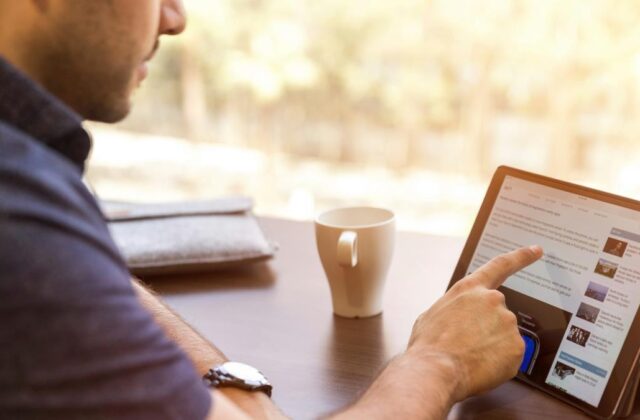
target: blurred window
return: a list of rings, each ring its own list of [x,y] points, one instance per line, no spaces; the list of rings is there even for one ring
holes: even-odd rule
[[[245,194],[255,197],[259,213],[307,220],[323,209],[340,205],[367,204],[389,207],[397,212],[400,228],[450,235],[466,235],[495,166],[507,164],[631,196],[640,192],[640,3],[628,0],[375,0],[319,0],[184,0],[189,13],[189,27],[182,37],[164,40],[149,77],[134,99],[134,113],[118,126],[90,125],[96,141],[88,178],[104,198],[153,201]]]

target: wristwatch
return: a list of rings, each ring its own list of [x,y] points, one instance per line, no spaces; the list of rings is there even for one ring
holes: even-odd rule
[[[249,365],[238,362],[227,362],[216,366],[211,369],[203,376],[203,380],[207,386],[216,388],[223,387],[233,387],[250,391],[261,391],[271,397],[272,386],[265,376],[257,369]]]

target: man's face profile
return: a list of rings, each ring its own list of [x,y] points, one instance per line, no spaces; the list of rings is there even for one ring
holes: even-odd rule
[[[107,122],[113,122],[123,119],[130,111],[130,96],[147,74],[147,63],[152,57],[158,45],[159,35],[180,33],[185,27],[185,19],[181,0],[91,0],[87,1],[67,0],[0,0],[0,16],[5,15],[1,25],[12,25],[9,16],[14,16],[16,21],[13,38],[15,47],[8,52],[9,59],[86,119]]]

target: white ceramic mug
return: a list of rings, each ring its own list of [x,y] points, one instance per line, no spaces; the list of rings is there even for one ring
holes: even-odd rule
[[[315,221],[316,242],[321,261],[330,285],[334,313],[344,317],[368,317],[382,313],[384,284],[391,263],[395,241],[395,217],[391,211],[379,208],[367,207],[353,207],[330,210],[318,216]]]

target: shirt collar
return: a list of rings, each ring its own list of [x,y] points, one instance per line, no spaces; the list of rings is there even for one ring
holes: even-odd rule
[[[82,172],[91,147],[91,140],[88,134],[82,127],[82,118],[57,98],[10,64],[0,56],[0,120],[26,133],[67,158]]]

